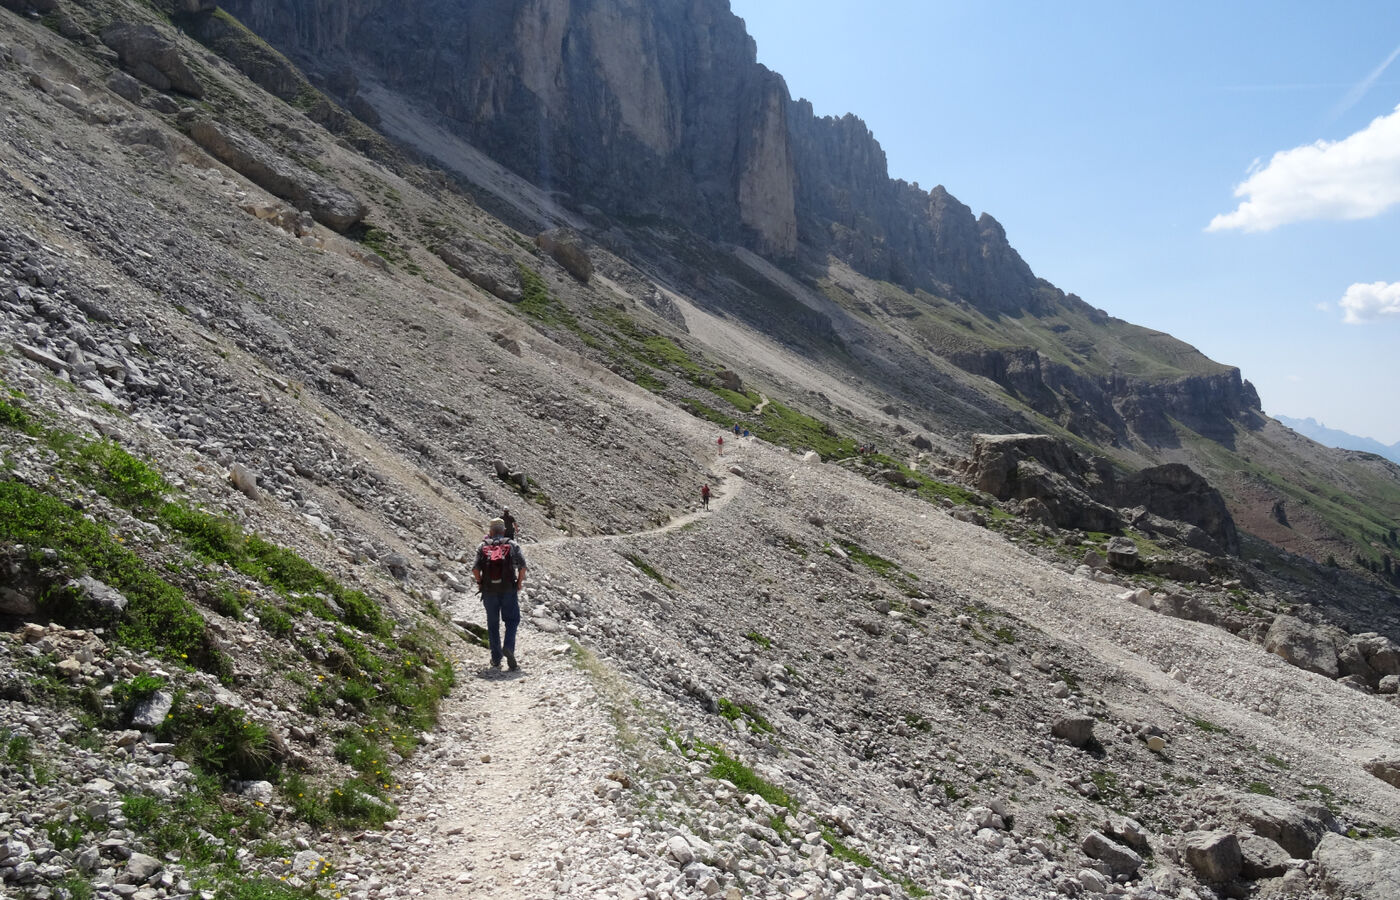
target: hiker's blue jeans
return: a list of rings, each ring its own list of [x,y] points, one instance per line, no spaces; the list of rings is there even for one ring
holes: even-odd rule
[[[482,597],[486,612],[492,664],[499,662],[504,654],[514,655],[516,632],[521,618],[518,599],[518,592],[514,587],[502,592],[483,593]],[[501,638],[501,625],[503,621],[505,625],[504,645]]]

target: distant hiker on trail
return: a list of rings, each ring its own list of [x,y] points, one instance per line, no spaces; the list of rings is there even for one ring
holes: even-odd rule
[[[736,423],[733,427],[733,433],[737,436],[740,434],[741,430],[740,426]]]
[[[710,486],[707,483],[702,485],[701,490],[701,496],[703,508],[708,511],[711,494]]]
[[[722,435],[717,439],[718,450],[718,454],[722,456],[724,448],[724,439]]]
[[[508,539],[514,540],[516,537],[516,521],[511,515],[508,508],[504,508],[502,512],[501,518],[504,523],[504,529],[503,536]]]
[[[487,616],[492,668],[499,668],[503,655],[511,672],[519,668],[514,652],[517,628],[521,618],[518,595],[526,576],[526,563],[519,546],[505,535],[506,522],[499,517],[489,522],[489,534],[478,548],[472,571],[472,575],[480,590]],[[502,620],[505,624],[505,635],[502,643],[500,628]]]

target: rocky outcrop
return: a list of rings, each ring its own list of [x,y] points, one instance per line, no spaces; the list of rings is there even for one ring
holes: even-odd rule
[[[1234,368],[1222,368],[1218,374],[1189,375],[1173,379],[1086,375],[1064,364],[1050,361],[1033,348],[984,348],[953,352],[947,358],[963,370],[989,379],[1017,398],[1079,436],[1106,443],[1121,443],[1135,439],[1154,447],[1178,446],[1178,424],[1220,443],[1232,445],[1237,424],[1263,421],[1257,390]],[[1162,335],[1119,323],[1136,340],[1181,344]],[[1062,295],[1061,303],[1089,309],[1073,295]]]
[[[204,14],[206,9],[186,9],[179,12],[181,26],[193,37],[231,62],[252,81],[273,95],[285,100],[293,100],[310,86],[292,63],[238,22],[226,16]],[[189,1],[198,5],[198,0]]]
[[[1118,531],[1124,524],[1119,509],[1131,507],[1133,525],[1177,538],[1189,546],[1215,553],[1238,553],[1239,544],[1235,526],[1221,495],[1188,466],[1173,464],[1146,469],[1120,478],[1105,459],[1084,457],[1066,441],[1046,435],[1016,434],[1008,435],[975,435],[966,473],[973,486],[1002,500],[1037,501],[1047,507],[1056,526],[1094,531]]]
[[[593,204],[611,215],[676,218],[713,237],[742,242],[766,253],[785,257],[796,251],[795,175],[787,120],[788,92],[781,78],[757,63],[755,45],[723,0],[700,0],[682,5],[610,0],[462,3],[440,0],[411,4],[374,0],[329,3],[324,0],[232,0],[223,7],[315,74],[351,67],[441,114],[443,123],[537,184]]]
[[[459,236],[436,247],[434,251],[454,273],[466,279],[499,298],[508,302],[519,302],[522,298],[522,285],[519,267],[513,258],[507,254],[476,241]]]
[[[1239,794],[1232,799],[1231,808],[1236,818],[1260,836],[1271,840],[1288,853],[1290,857],[1298,859],[1311,859],[1314,851],[1323,838],[1337,826],[1334,818],[1325,807],[1301,807],[1281,799],[1255,794]]]
[[[123,67],[138,79],[161,91],[174,90],[198,99],[204,97],[204,88],[185,63],[176,44],[151,26],[118,21],[105,28],[100,35],[102,42],[117,53]]]
[[[1319,844],[1315,857],[1323,871],[1323,877],[1340,895],[1357,900],[1392,900],[1396,895],[1396,886],[1400,884],[1400,846],[1389,840],[1356,841],[1338,834],[1327,834]]]
[[[1118,506],[1140,506],[1154,515],[1169,520],[1188,523],[1210,538],[1216,546],[1197,546],[1202,543],[1186,531],[1180,535],[1191,547],[1236,555],[1239,551],[1239,540],[1235,525],[1222,496],[1200,475],[1184,464],[1173,463],[1140,470],[1122,479],[1118,489]]]
[[[885,153],[858,117],[817,117],[808,101],[792,99],[782,78],[757,62],[755,44],[723,0],[655,5],[628,0],[549,0],[465,4],[439,0],[408,5],[378,0],[229,0],[224,8],[315,74],[355,68],[441,115],[441,122],[544,188],[569,194],[614,216],[660,216],[772,256],[792,256],[800,243],[838,255],[866,274],[972,303],[991,312],[1039,311],[1064,295],[1033,275],[992,216],[976,215],[939,185],[930,191],[889,177]]]
[[[1113,475],[1107,461],[1100,459],[1086,459],[1063,441],[1046,435],[1015,434],[1011,435],[975,435],[968,476],[975,487],[1000,499],[1039,500],[1049,509],[1056,526],[1096,531],[1118,531],[1122,524],[1117,511],[1095,499],[1096,494],[1111,493]]]
[[[1348,636],[1339,629],[1329,626],[1314,626],[1290,615],[1278,615],[1266,635],[1264,645],[1266,651],[1277,655],[1294,666],[1334,679],[1340,677],[1338,645],[1346,643]]]
[[[579,238],[562,228],[538,234],[535,240],[536,245],[545,252],[578,281],[586,284],[593,275],[593,265]]]
[[[22,13],[31,11],[43,14],[51,13],[58,9],[58,0],[0,0],[0,8],[8,9],[14,12]]]
[[[250,135],[207,119],[201,119],[191,126],[190,135],[198,144],[219,160],[269,192],[293,203],[300,209],[308,210],[317,221],[338,232],[345,232],[362,220],[367,211],[366,206],[349,192],[327,182],[288,159]]]

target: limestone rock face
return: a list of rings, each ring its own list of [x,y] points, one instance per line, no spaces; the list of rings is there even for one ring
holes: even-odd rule
[[[1106,460],[1085,458],[1066,441],[1048,435],[1013,434],[1009,435],[974,435],[968,474],[975,487],[1000,499],[1039,500],[1049,509],[1056,526],[1094,531],[1118,531],[1124,524],[1118,508],[1137,507],[1131,516],[1135,525],[1174,537],[1198,549],[1238,553],[1238,535],[1222,496],[1199,475],[1185,465],[1173,464],[1149,468],[1119,480]],[[1120,559],[1123,568],[1137,568],[1136,563]]]
[[[1253,794],[1241,794],[1233,800],[1232,807],[1239,820],[1253,829],[1256,834],[1274,842],[1293,858],[1310,859],[1319,842],[1335,825],[1335,821],[1325,807],[1305,809],[1282,799]]]
[[[1347,636],[1338,629],[1325,626],[1314,626],[1288,615],[1280,615],[1275,618],[1265,638],[1264,648],[1269,652],[1274,653],[1293,665],[1334,679],[1340,676],[1339,665],[1338,644],[1346,642]]]
[[[435,248],[435,252],[453,272],[503,300],[514,303],[522,299],[522,285],[519,268],[513,258],[503,252],[463,237],[458,237]]]
[[[174,90],[198,99],[204,96],[203,86],[188,68],[175,43],[150,26],[117,21],[102,31],[100,40],[118,54],[124,68],[137,78],[160,91]]]
[[[444,124],[547,190],[564,191],[613,215],[685,215],[691,228],[783,257],[795,252],[798,231],[787,90],[782,78],[756,63],[756,47],[724,0],[658,4],[635,0],[539,0],[464,4],[451,0],[404,4],[387,0],[234,0],[221,6],[283,51],[316,72],[348,67],[363,72],[441,115]]]
[[[1390,900],[1396,896],[1396,886],[1400,884],[1400,847],[1388,840],[1355,841],[1338,834],[1327,834],[1318,845],[1315,857],[1322,868],[1325,879],[1343,895],[1358,900]]]
[[[204,118],[192,124],[190,135],[202,147],[222,162],[271,193],[295,204],[298,208],[308,210],[317,221],[338,232],[344,232],[359,222],[367,212],[365,205],[349,192],[331,184],[279,154],[273,149],[250,135]]]
[[[588,282],[593,272],[593,265],[579,238],[561,229],[556,229],[537,235],[535,243],[576,279],[584,283]]]
[[[1123,479],[1118,492],[1121,499],[1130,499],[1158,516],[1191,524],[1207,534],[1226,553],[1238,555],[1239,541],[1234,522],[1221,495],[1204,478],[1189,467],[1179,463],[1171,463],[1141,470]]]
[[[1241,873],[1243,861],[1239,841],[1234,833],[1227,831],[1195,831],[1182,836],[1178,845],[1180,857],[1204,882],[1221,883],[1231,881]]]

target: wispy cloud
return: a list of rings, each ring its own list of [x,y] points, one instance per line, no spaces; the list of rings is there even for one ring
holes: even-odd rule
[[[1362,99],[1400,54],[1400,46],[1397,46],[1382,63],[1377,66],[1370,74],[1354,85],[1331,112],[1331,118],[1335,119]]]
[[[1387,317],[1400,317],[1400,283],[1373,282],[1352,284],[1348,289],[1338,305],[1345,311],[1344,322],[1351,324],[1359,324]]]
[[[1400,202],[1400,106],[1390,114],[1376,118],[1367,127],[1337,142],[1322,141],[1276,153],[1266,166],[1252,166],[1247,179],[1236,187],[1232,195],[1244,199],[1233,212],[1215,216],[1207,227],[1208,232],[1238,229],[1248,232],[1267,231],[1284,224],[1319,219],[1350,220],[1374,217]]]

